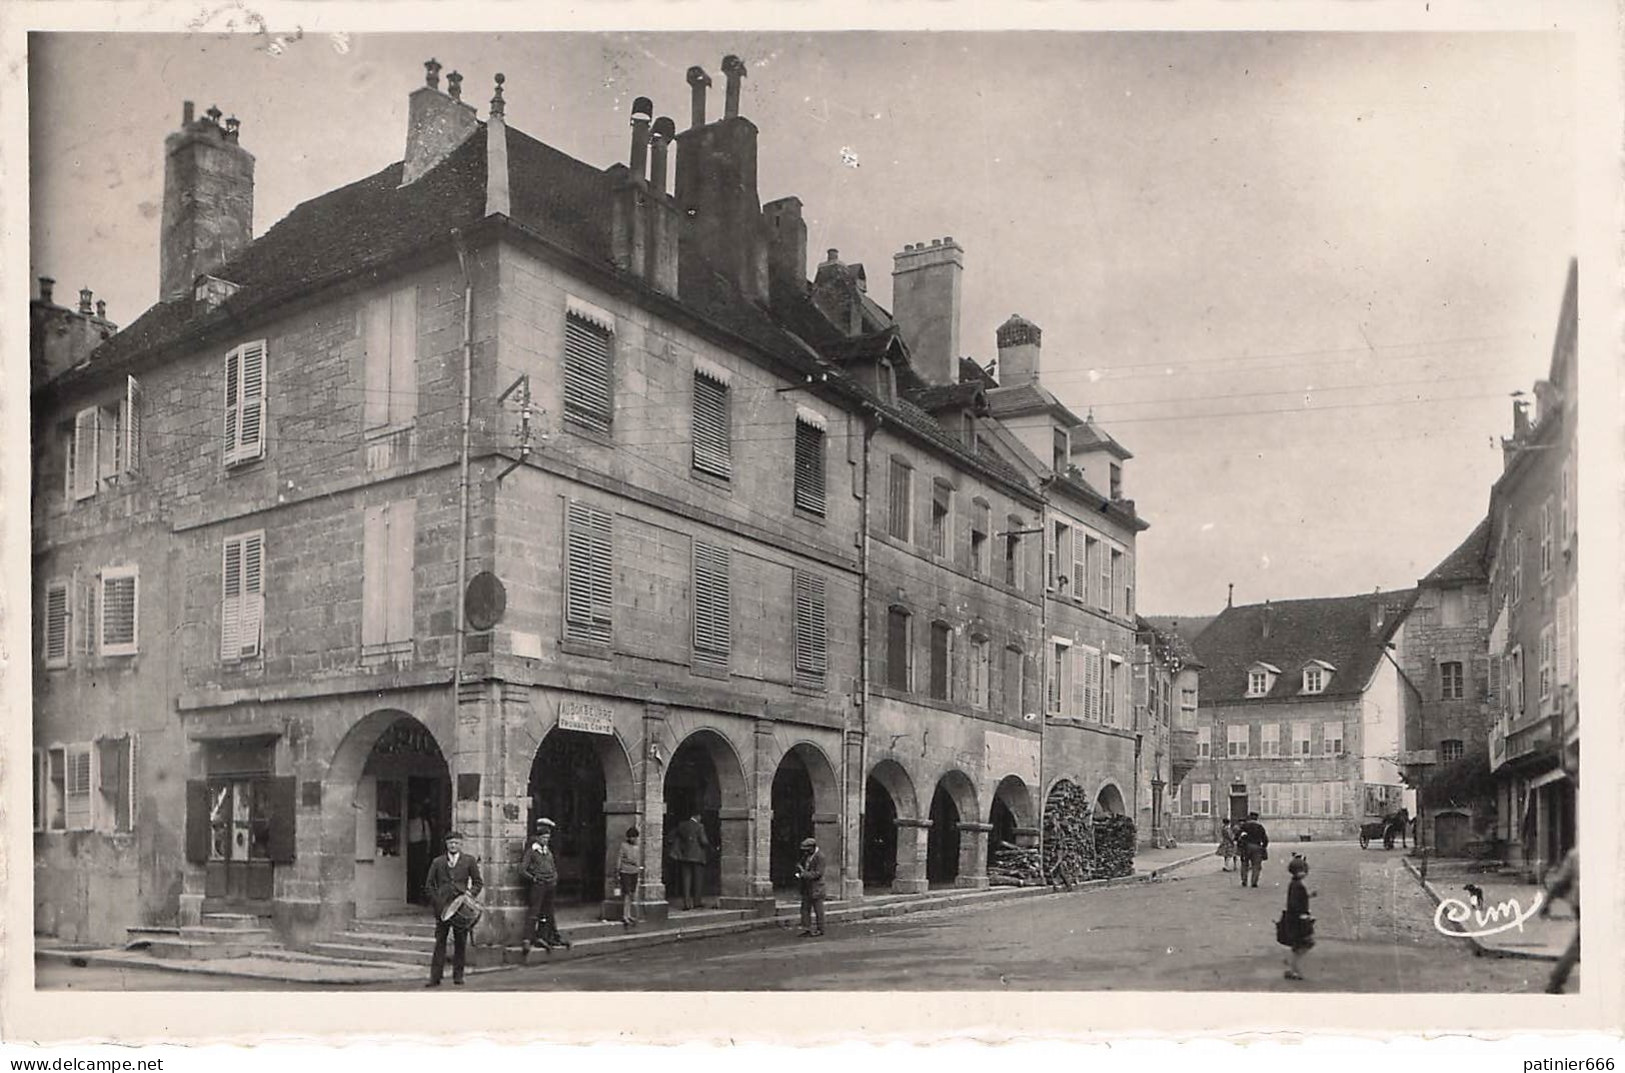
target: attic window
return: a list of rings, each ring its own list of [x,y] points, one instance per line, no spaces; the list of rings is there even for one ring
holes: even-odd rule
[[[1319,694],[1324,692],[1335,669],[1331,665],[1319,660],[1315,660],[1305,664],[1302,670],[1302,694]]]
[[[1280,672],[1278,668],[1266,663],[1258,662],[1249,667],[1246,697],[1262,697],[1267,696]]]

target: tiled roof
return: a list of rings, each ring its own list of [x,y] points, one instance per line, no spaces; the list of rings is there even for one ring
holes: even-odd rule
[[[1195,651],[1194,642],[1201,634],[1217,617],[1213,615],[1189,616],[1147,615],[1144,620],[1152,627],[1164,633],[1177,635],[1194,656]]]
[[[1203,664],[1192,646],[1178,631],[1158,624],[1151,619],[1137,615],[1138,628],[1151,635],[1153,659],[1160,664],[1182,668],[1202,668]]]
[[[932,385],[911,393],[910,400],[929,413],[935,414],[947,409],[970,409],[974,411],[985,411],[985,392],[981,385],[974,383],[960,383],[951,385]]]
[[[1415,589],[1355,596],[1286,601],[1226,608],[1195,640],[1194,647],[1205,668],[1202,678],[1203,703],[1299,699],[1302,684],[1300,671],[1307,662],[1320,659],[1336,668],[1324,692],[1313,699],[1354,697],[1360,695],[1382,656],[1384,648],[1414,601]],[[1282,670],[1267,698],[1246,698],[1248,670],[1256,662],[1268,663]],[[1385,610],[1382,627],[1374,634],[1370,627],[1372,603],[1380,603]],[[1269,637],[1262,635],[1266,610],[1270,616]]]
[[[1469,537],[1423,578],[1423,583],[1445,584],[1455,582],[1488,580],[1487,560],[1490,528],[1490,523],[1487,517],[1477,525]]]
[[[1046,389],[1034,382],[1022,385],[993,389],[988,392],[990,413],[996,417],[1016,416],[1039,412],[1047,412],[1059,417],[1070,427],[1082,425],[1083,421]]]
[[[987,388],[994,388],[998,386],[996,379],[984,368],[972,358],[962,356],[959,360],[959,377],[961,382],[972,382],[980,384]]]
[[[1098,448],[1103,448],[1125,460],[1133,457],[1131,453],[1097,425],[1091,417],[1085,420],[1084,424],[1073,431],[1071,435],[1071,446],[1073,454]]]

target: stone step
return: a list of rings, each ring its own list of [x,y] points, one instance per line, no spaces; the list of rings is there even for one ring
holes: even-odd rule
[[[218,929],[262,930],[270,927],[270,918],[246,913],[212,912],[202,914],[200,925],[204,927]]]
[[[310,944],[308,951],[337,959],[350,960],[418,967],[430,965],[432,959],[432,948],[427,950],[403,949],[397,947],[354,943],[345,941],[330,941]],[[473,950],[469,949],[469,960],[473,961]]]
[[[348,944],[413,951],[425,950],[432,951],[436,939],[432,932],[426,935],[364,931],[352,929],[335,936],[334,941]]]
[[[365,960],[357,958],[345,958],[316,953],[278,948],[263,948],[255,951],[252,956],[268,960],[293,964],[305,964],[372,969],[389,969],[392,963],[375,960]],[[402,962],[399,967],[406,968],[406,963]]]
[[[146,952],[156,958],[172,960],[192,960],[242,957],[251,954],[261,945],[257,939],[238,943],[230,943],[182,938],[154,938],[146,948]]]
[[[435,932],[435,926],[426,913],[421,917],[401,917],[356,919],[351,926],[354,931],[378,934],[427,935],[432,939]]]

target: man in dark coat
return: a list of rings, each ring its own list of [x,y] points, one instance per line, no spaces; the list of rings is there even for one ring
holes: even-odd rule
[[[555,825],[552,820],[544,817],[536,822],[536,832],[522,859],[521,874],[530,884],[529,910],[532,923],[532,936],[527,937],[525,946],[539,945],[549,951],[555,946],[566,947],[572,945],[557,931],[554,903],[558,879],[558,869],[550,844]]]
[[[447,915],[447,910],[463,893],[476,898],[483,888],[483,881],[477,860],[473,855],[462,853],[462,835],[454,831],[445,836],[446,851],[430,863],[425,886],[425,892],[435,913],[436,925],[435,944],[428,987],[439,987],[442,981],[448,934],[454,932],[453,981],[455,985],[463,985],[468,930],[454,925],[452,918]]]
[[[1241,858],[1241,885],[1247,888],[1251,873],[1251,887],[1257,887],[1263,861],[1267,858],[1268,835],[1256,812],[1250,812],[1237,831],[1236,839]]]
[[[826,889],[823,878],[825,861],[815,838],[809,837],[801,842],[802,858],[797,867],[796,874],[801,890],[801,904],[800,913],[803,937],[818,937],[824,935]]]
[[[678,824],[673,834],[670,856],[678,868],[679,887],[685,911],[695,908],[701,897],[701,870],[707,861],[711,846],[703,825],[700,814],[696,812]]]

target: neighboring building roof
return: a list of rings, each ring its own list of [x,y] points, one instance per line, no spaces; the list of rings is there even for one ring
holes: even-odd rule
[[[1422,584],[1447,584],[1487,580],[1490,527],[1490,522],[1488,517],[1479,523],[1468,538],[1422,579]]]
[[[1152,657],[1155,661],[1176,671],[1182,669],[1201,669],[1203,665],[1194,648],[1177,631],[1144,616],[1137,616],[1138,629],[1151,634]]]
[[[954,385],[932,385],[911,393],[910,399],[923,410],[935,414],[949,409],[985,412],[985,389],[979,384],[962,382]]]
[[[1296,700],[1301,692],[1300,670],[1311,661],[1321,660],[1338,668],[1316,700],[1360,696],[1383,655],[1383,651],[1415,599],[1415,589],[1355,596],[1286,601],[1226,608],[1195,640],[1196,653],[1205,666],[1202,681],[1202,703]],[[1266,698],[1247,698],[1247,670],[1257,663],[1267,663],[1283,669]],[[1371,613],[1374,602],[1384,609],[1383,624],[1376,633],[1371,631]],[[1262,634],[1266,612],[1270,617],[1269,637]]]
[[[997,381],[988,371],[973,359],[968,357],[959,357],[959,375],[961,382],[971,382],[978,383],[987,388],[994,388],[998,386]]]
[[[1069,494],[1071,498],[1088,507],[1138,531],[1150,528],[1150,523],[1138,516],[1134,508],[1134,501],[1125,499],[1113,500],[1093,487],[1074,466],[1065,473],[1053,473],[1044,478],[1044,484]]]
[[[1131,453],[1095,423],[1092,415],[1085,419],[1084,424],[1071,433],[1071,452],[1075,454],[1103,448],[1121,459],[1126,460],[1133,457]]]
[[[1194,641],[1217,616],[1213,615],[1170,616],[1166,615],[1146,615],[1144,620],[1154,628],[1164,633],[1177,635],[1185,645],[1190,647],[1194,655]]]
[[[991,389],[988,393],[989,407],[992,416],[1002,418],[1047,413],[1062,421],[1069,429],[1083,425],[1084,421],[1062,403],[1050,392],[1035,382],[1021,385]]]

